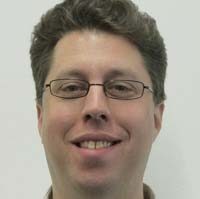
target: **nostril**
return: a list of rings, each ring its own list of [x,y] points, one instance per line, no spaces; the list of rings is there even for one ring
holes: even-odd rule
[[[92,117],[92,116],[88,114],[86,115],[85,116],[85,121],[87,121],[93,118]]]
[[[96,121],[104,121],[104,122],[108,120],[106,115],[101,113],[100,114],[96,113],[97,114],[86,114],[84,118],[85,121],[93,120]]]
[[[104,115],[102,115],[99,117],[105,121],[107,121],[107,117]]]

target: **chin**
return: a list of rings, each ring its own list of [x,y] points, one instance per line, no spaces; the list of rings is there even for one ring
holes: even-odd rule
[[[76,185],[80,190],[86,191],[91,194],[93,193],[96,194],[99,192],[99,194],[104,193],[109,190],[112,188],[110,187],[114,187],[117,180],[111,177],[112,176],[106,176],[103,172],[102,174],[97,176],[98,175],[91,175],[91,174],[83,176],[75,181]]]

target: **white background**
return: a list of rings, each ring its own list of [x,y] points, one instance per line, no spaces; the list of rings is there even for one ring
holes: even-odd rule
[[[200,159],[200,118],[199,114],[200,110],[200,64],[199,60],[200,56],[200,11],[199,13],[200,4],[198,0],[170,0],[166,1],[162,0],[137,0],[136,2],[141,10],[145,10],[156,19],[161,33],[165,39],[169,60],[166,85],[167,97],[163,128],[158,139],[154,145],[145,176],[145,181],[153,187],[158,199],[199,199]],[[34,98],[35,94],[30,65],[29,55],[30,37],[33,27],[38,21],[42,13],[59,1],[53,0],[35,0],[5,1],[1,0],[0,9],[0,124],[0,197],[6,199],[31,199],[42,198],[51,183],[43,150],[38,133]]]

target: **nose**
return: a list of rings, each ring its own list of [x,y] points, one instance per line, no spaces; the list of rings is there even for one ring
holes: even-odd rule
[[[102,86],[94,85],[95,86],[91,86],[87,96],[85,97],[84,106],[82,112],[84,122],[87,123],[99,125],[105,124],[109,121],[110,117],[110,111],[108,102],[108,98],[105,95]]]

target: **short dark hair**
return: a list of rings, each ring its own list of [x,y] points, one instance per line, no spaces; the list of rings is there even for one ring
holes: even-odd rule
[[[39,103],[41,103],[42,95],[45,81],[51,65],[51,61],[55,46],[60,39],[67,33],[74,31],[91,30],[99,30],[121,36],[128,40],[138,48],[144,60],[145,65],[152,81],[154,93],[154,102],[157,104],[162,102],[165,98],[164,84],[165,80],[167,63],[167,56],[164,42],[157,28],[156,21],[146,13],[139,11],[138,7],[130,0],[65,0],[65,1],[57,5],[42,16],[40,22],[35,26],[32,37],[32,42],[30,50],[31,60],[31,65],[36,88],[36,98]]]

